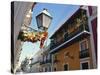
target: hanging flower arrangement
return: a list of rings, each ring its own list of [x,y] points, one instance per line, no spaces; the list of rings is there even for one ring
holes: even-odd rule
[[[18,40],[19,38],[20,40],[25,42],[26,41],[34,43],[35,42],[40,41],[40,48],[43,48],[44,43],[47,38],[48,34],[48,32],[30,32],[20,31],[18,36]]]

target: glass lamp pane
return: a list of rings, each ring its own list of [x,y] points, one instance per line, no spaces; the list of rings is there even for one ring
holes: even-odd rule
[[[36,17],[37,23],[37,24],[39,28],[42,27],[43,19],[42,15],[40,15]]]
[[[47,16],[48,15],[43,14],[43,27],[48,28],[51,22],[51,17]]]

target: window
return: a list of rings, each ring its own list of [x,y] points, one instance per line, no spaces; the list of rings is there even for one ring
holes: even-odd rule
[[[81,65],[81,69],[89,69],[89,62],[82,62]]]
[[[47,68],[45,68],[45,72],[47,72]]]
[[[56,71],[56,68],[54,68],[54,71]]]
[[[51,71],[51,67],[48,67],[48,71]]]
[[[67,71],[68,69],[68,64],[65,64],[64,67],[64,71]]]
[[[88,44],[86,40],[82,41],[80,44],[81,50],[86,50],[88,48]]]

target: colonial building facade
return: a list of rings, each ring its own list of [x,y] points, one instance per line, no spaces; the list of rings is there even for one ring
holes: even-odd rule
[[[42,55],[42,59],[40,63],[42,73],[43,72],[50,72],[51,70],[51,54],[49,53],[50,49],[50,45],[46,47],[43,49]]]
[[[66,21],[62,24],[60,28],[56,31],[55,32],[51,37],[50,53],[52,56],[52,60],[51,65],[52,67],[52,71],[62,71],[71,70],[88,69],[92,69],[96,68],[96,60],[97,62],[96,57],[96,53],[97,55],[96,51],[97,47],[95,46],[97,46],[96,37],[94,37],[96,34],[93,35],[93,31],[96,31],[96,27],[97,24],[95,20],[92,23],[92,20],[90,25],[89,7],[87,6],[83,7],[85,6],[80,6],[80,8]],[[95,24],[95,25],[95,28],[93,27],[92,26],[94,26],[94,25],[91,24]],[[93,8],[96,8],[94,5]],[[91,30],[91,26],[93,28]],[[91,10],[94,11],[94,10],[95,9]],[[97,15],[96,12],[95,15]],[[91,40],[94,39],[94,41]],[[96,9],[95,11],[97,11]]]
[[[30,71],[28,72],[44,72],[61,71],[76,70],[93,69],[97,68],[97,7],[95,6],[80,6],[79,9],[76,10],[74,14],[70,16],[71,17],[67,19],[54,33],[51,37],[50,36],[51,41],[50,45],[41,49],[34,55],[30,64],[29,63]]]
[[[45,47],[44,49],[40,49],[33,57],[33,59],[30,65],[30,69],[31,67],[30,72],[50,72],[51,70],[51,56],[49,52],[50,50],[50,46]]]

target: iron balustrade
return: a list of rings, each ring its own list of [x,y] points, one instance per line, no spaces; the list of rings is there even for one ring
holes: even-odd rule
[[[51,59],[47,59],[42,61],[41,60],[40,65],[44,64],[51,63]]]
[[[89,57],[89,49],[84,49],[86,50],[81,50],[79,54],[79,58],[84,58]]]
[[[51,59],[47,59],[46,62],[47,63],[51,63]]]
[[[87,24],[83,25],[85,24],[81,24],[79,27],[75,28],[73,32],[69,33],[66,33],[63,39],[65,39],[59,42],[53,43],[51,43],[50,49],[53,49],[58,46],[72,38],[78,34],[84,31],[85,31],[89,32],[89,28]]]

